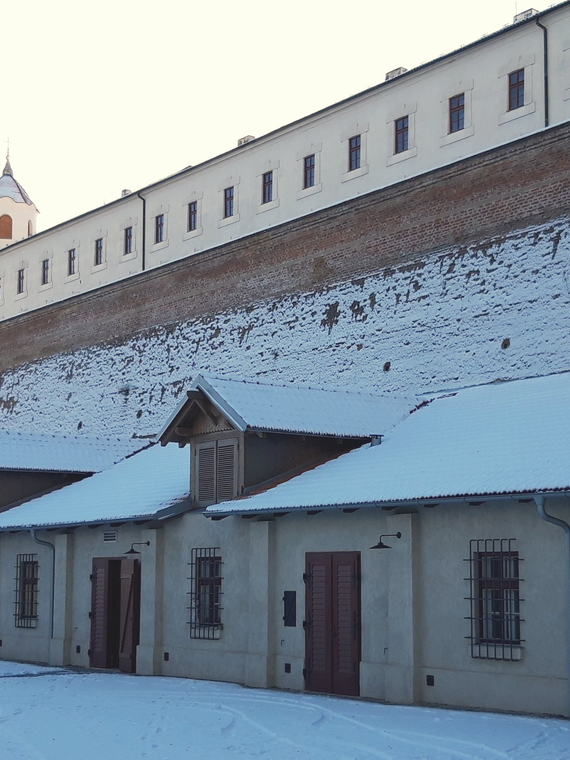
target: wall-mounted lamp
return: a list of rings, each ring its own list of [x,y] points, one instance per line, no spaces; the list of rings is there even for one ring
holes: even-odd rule
[[[134,542],[131,544],[131,548],[123,554],[130,555],[140,554],[141,552],[135,549],[134,550],[134,546],[139,545],[143,545],[150,546],[150,541],[146,541],[148,542]]]
[[[378,543],[369,549],[388,549],[392,547],[383,543],[382,539],[386,537],[395,537],[398,539],[400,539],[402,535],[400,531],[395,534],[384,534],[380,535]]]

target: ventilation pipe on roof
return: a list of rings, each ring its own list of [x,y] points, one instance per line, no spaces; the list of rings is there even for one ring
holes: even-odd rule
[[[570,717],[570,525],[562,520],[546,513],[544,496],[538,495],[534,497],[539,516],[544,520],[561,528],[565,531],[566,565],[566,602],[567,624],[566,628],[567,644],[567,667],[568,689],[568,701],[567,708]]]
[[[547,28],[540,23],[539,16],[535,20],[538,27],[543,30],[543,55],[544,63],[543,61],[544,77],[544,114],[545,128],[549,126],[549,94],[548,57],[548,37]]]
[[[47,546],[52,550],[52,581],[50,607],[50,639],[54,639],[54,613],[55,591],[55,548],[54,544],[38,538],[36,535],[36,529],[30,529],[30,533],[34,541],[39,544]]]

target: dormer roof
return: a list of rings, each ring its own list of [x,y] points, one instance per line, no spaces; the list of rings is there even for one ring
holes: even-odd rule
[[[163,445],[172,441],[185,444],[188,440],[188,429],[197,406],[203,409],[204,401],[211,403],[237,431],[266,432],[334,437],[367,439],[384,434],[405,418],[420,401],[415,397],[394,395],[386,396],[374,393],[224,379],[199,375],[158,436]]]
[[[18,203],[25,203],[28,205],[33,205],[33,203],[24,189],[13,177],[13,171],[10,164],[9,157],[7,157],[6,163],[1,177],[0,178],[0,198],[7,197]]]

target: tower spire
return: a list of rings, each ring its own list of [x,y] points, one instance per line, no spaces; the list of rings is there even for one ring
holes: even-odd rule
[[[3,176],[6,175],[13,176],[13,172],[10,163],[10,144],[9,137],[6,142],[7,142],[7,147],[6,164],[3,171]]]

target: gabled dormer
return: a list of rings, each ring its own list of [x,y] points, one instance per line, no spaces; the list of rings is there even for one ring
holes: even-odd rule
[[[414,399],[374,394],[220,379],[198,376],[192,386],[159,435],[160,444],[175,442],[182,446],[190,444],[191,466],[191,492],[194,507],[201,508],[254,492],[348,451],[374,438],[379,438],[405,417],[418,401]]]

